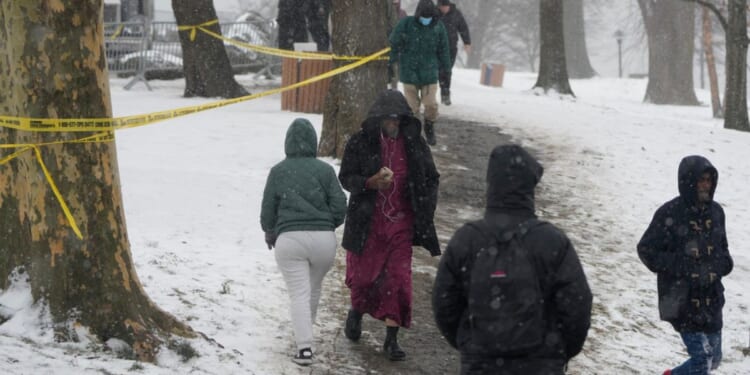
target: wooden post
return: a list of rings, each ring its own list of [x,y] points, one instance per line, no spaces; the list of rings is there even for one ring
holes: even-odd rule
[[[326,79],[291,90],[282,93],[282,98],[281,109],[297,112],[310,113],[322,113],[325,99],[330,83],[330,79]],[[332,60],[303,60],[295,58],[284,58],[282,64],[282,86],[288,86],[314,77],[326,73],[332,69],[333,65]]]

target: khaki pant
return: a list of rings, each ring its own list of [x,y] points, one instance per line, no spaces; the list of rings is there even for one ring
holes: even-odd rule
[[[435,122],[438,116],[438,106],[437,99],[438,83],[422,86],[418,86],[410,84],[403,84],[404,95],[409,105],[415,116],[419,116],[420,112],[420,104],[424,104],[424,120],[426,121]]]

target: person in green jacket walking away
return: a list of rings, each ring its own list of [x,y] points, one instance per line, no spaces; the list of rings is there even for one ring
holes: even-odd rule
[[[293,358],[294,363],[305,366],[313,363],[313,337],[312,326],[315,320],[323,279],[332,266],[337,246],[334,230],[343,223],[346,212],[346,198],[333,168],[328,164],[316,158],[317,136],[311,123],[307,119],[298,118],[293,121],[286,134],[285,147],[286,158],[271,169],[264,190],[261,211],[261,224],[269,250],[275,248],[275,259],[286,283],[291,302],[291,316],[297,351]]]
[[[403,85],[404,95],[414,114],[419,115],[421,105],[424,105],[424,130],[427,143],[434,146],[436,142],[434,125],[438,115],[437,93],[438,89],[438,71],[451,69],[450,51],[447,32],[443,23],[438,20],[439,12],[432,0],[420,0],[416,9],[415,15],[406,17],[401,20],[391,34],[389,40],[391,47],[390,64],[398,63],[399,80]]]

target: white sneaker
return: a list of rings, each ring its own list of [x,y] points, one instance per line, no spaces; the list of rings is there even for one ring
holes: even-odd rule
[[[313,362],[313,354],[311,348],[302,348],[293,358],[293,362],[299,365],[304,366],[310,366]]]

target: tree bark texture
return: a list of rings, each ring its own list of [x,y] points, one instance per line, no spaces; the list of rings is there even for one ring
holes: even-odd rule
[[[699,105],[698,101],[694,91],[693,72],[694,39],[695,33],[695,5],[690,3],[676,0],[638,0],[647,34],[649,49],[649,79],[644,101],[655,104],[684,105]]]
[[[332,156],[340,158],[343,154],[345,145],[350,135],[358,131],[370,107],[379,93],[387,88],[387,63],[383,61],[373,61],[357,68],[333,77],[325,100],[322,132],[318,153],[322,156]],[[388,46],[388,7],[391,3],[380,0],[332,0],[332,45],[334,54],[349,56],[367,56]],[[336,61],[335,67],[345,65],[347,61]]]
[[[566,64],[565,45],[563,33],[563,0],[540,0],[540,66],[538,78],[535,88],[541,88],[546,92],[550,90],[554,90],[560,94],[565,94],[574,95],[569,83]]]
[[[211,97],[234,98],[249,94],[235,79],[223,41],[198,30],[194,33],[195,39],[191,41],[191,30],[179,32],[183,56],[183,67],[186,85],[184,95],[186,97]],[[178,26],[187,26],[200,25],[218,18],[212,0],[172,0],[172,6]],[[219,22],[204,27],[217,34],[221,34]]]
[[[747,0],[730,0],[728,6],[728,21],[726,55],[726,88],[724,113],[725,117],[724,128],[746,131],[750,131],[750,124],[748,120],[747,95],[747,58],[748,46],[747,23]]]
[[[584,8],[584,4],[583,0],[563,0],[564,6],[564,18],[563,22],[567,69],[569,77],[576,79],[584,79],[596,76],[596,72],[591,65],[588,54],[586,43]]]
[[[702,25],[703,39],[702,37],[703,49],[705,52],[706,62],[709,79],[711,96],[713,118],[723,118],[723,110],[720,97],[713,44],[713,34],[710,10],[704,7],[702,10]]]
[[[32,152],[26,152],[0,167],[0,284],[3,289],[9,286],[8,276],[15,271],[28,276],[35,302],[47,304],[55,323],[54,332],[60,340],[76,340],[74,325],[81,324],[103,340],[118,338],[131,344],[138,357],[143,360],[152,360],[161,340],[161,334],[169,332],[190,335],[191,329],[156,307],[144,292],[134,268],[128,241],[122,202],[115,143],[70,143],[40,147],[42,157],[84,236],[80,240],[72,231]],[[111,106],[106,59],[103,46],[102,0],[51,0],[47,1],[4,1],[0,4],[0,113],[13,116],[43,118],[111,118]],[[77,139],[91,134],[29,132],[0,128],[0,144],[38,144],[46,142]],[[3,156],[16,151],[3,149]]]

